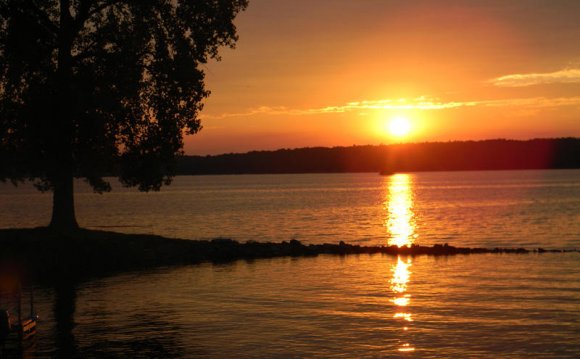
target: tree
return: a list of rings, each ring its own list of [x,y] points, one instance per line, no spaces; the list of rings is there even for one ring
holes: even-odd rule
[[[199,67],[210,59],[219,60],[218,49],[223,46],[234,47],[237,37],[233,18],[247,7],[246,0],[0,0],[0,180],[18,182],[32,180],[40,190],[54,192],[51,227],[62,230],[78,228],[74,210],[73,177],[83,178],[99,193],[111,190],[110,184],[102,178],[106,174],[116,174],[125,186],[137,186],[141,191],[158,190],[162,185],[171,183],[175,158],[183,152],[183,134],[195,134],[201,127],[198,115],[209,92],[204,85],[204,71]]]

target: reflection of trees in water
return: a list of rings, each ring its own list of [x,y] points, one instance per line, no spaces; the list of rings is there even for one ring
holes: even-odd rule
[[[164,313],[161,308],[158,314],[148,313],[137,313],[125,318],[119,312],[114,325],[99,325],[102,323],[80,323],[84,326],[82,332],[76,326],[75,319],[82,320],[83,313],[76,313],[77,292],[78,288],[76,284],[61,284],[55,288],[55,297],[53,309],[55,324],[54,330],[55,342],[54,356],[60,358],[105,357],[121,357],[144,358],[158,357],[163,358],[185,357],[182,344],[177,340],[183,332],[183,328],[176,324],[168,322],[164,317],[173,317],[175,313]],[[192,351],[188,349],[187,353],[200,355],[204,353]]]
[[[138,313],[125,318],[121,317],[114,327],[106,328],[99,326],[88,327],[88,331],[79,342],[86,342],[88,346],[82,346],[82,356],[97,357],[136,357],[149,358],[153,357],[166,358],[177,358],[186,357],[182,343],[178,339],[184,334],[183,327],[163,319],[163,313],[154,314],[150,313]],[[188,349],[188,355],[193,354]]]
[[[76,285],[72,283],[61,283],[55,287],[55,299],[53,309],[55,324],[55,341],[56,351],[55,356],[61,358],[74,358],[79,357],[74,335],[74,326],[75,328],[74,318],[76,307]]]

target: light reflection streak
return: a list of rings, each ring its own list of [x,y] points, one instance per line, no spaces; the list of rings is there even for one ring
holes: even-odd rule
[[[395,296],[391,300],[397,307],[397,311],[394,315],[394,319],[403,319],[410,322],[413,321],[411,313],[408,313],[407,310],[403,311],[403,309],[409,305],[411,300],[411,295],[407,293],[408,283],[410,279],[410,272],[409,268],[411,265],[411,260],[409,257],[406,262],[402,260],[400,256],[397,259],[397,263],[392,268],[393,276],[391,280],[391,289]]]
[[[390,236],[388,243],[389,245],[406,246],[411,246],[417,237],[415,221],[413,209],[413,201],[411,176],[407,174],[396,174],[388,177],[387,188],[387,201],[385,205],[387,212],[386,226]],[[402,333],[408,333],[410,322],[413,322],[413,317],[409,307],[411,303],[411,294],[408,293],[408,287],[411,276],[410,268],[412,264],[411,258],[402,259],[399,255],[396,264],[391,265],[392,276],[390,282],[390,288],[393,294],[391,301],[395,307],[395,312],[393,318],[402,322]],[[403,341],[397,349],[400,352],[414,352],[416,348],[406,341]]]
[[[409,305],[410,301],[410,295],[406,295],[403,297],[401,297],[393,299],[393,303],[398,306],[405,306]]]
[[[399,312],[394,315],[394,318],[398,319],[402,319],[406,321],[412,322],[413,320],[411,316],[411,313],[405,313]]]
[[[404,343],[399,349],[398,347],[398,351],[403,352],[408,352],[415,351],[415,348],[410,346],[410,344],[408,343]]]
[[[413,210],[412,180],[410,174],[395,174],[388,177],[387,189],[388,188],[387,198],[385,205],[388,214],[386,222],[386,226],[390,236],[388,242],[389,245],[406,246],[411,246],[417,236],[415,232],[415,216]]]
[[[400,256],[397,259],[397,263],[392,266],[391,270],[393,274],[390,283],[391,284],[390,288],[393,293],[393,297],[391,301],[396,307],[393,318],[397,320],[401,320],[403,324],[402,329],[403,333],[406,333],[409,329],[408,325],[413,321],[412,313],[410,312],[408,307],[411,302],[411,295],[407,293],[411,272],[409,269],[412,265],[411,258],[407,258],[405,262]],[[402,352],[413,351],[416,349],[408,343],[403,343],[397,350]]]

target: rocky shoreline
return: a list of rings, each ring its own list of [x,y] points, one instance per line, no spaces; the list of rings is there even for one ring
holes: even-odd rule
[[[570,250],[511,248],[472,248],[456,247],[445,244],[430,246],[413,245],[409,247],[385,246],[363,246],[344,243],[332,244],[304,244],[296,240],[286,241],[279,243],[266,243],[250,241],[245,243],[220,238],[208,241],[173,239],[153,235],[133,234],[86,230],[82,229],[67,235],[55,233],[47,228],[34,228],[30,229],[0,229],[0,268],[16,268],[34,281],[51,283],[63,281],[78,280],[89,277],[98,277],[109,274],[167,266],[194,264],[203,262],[224,263],[242,259],[248,260],[289,256],[294,257],[304,257],[322,255],[380,254],[391,255],[431,255],[438,256],[480,254],[492,253],[499,254],[519,254],[557,252],[577,252],[576,248]]]

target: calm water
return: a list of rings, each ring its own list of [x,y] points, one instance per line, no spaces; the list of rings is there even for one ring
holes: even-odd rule
[[[69,356],[73,353],[82,357],[211,357],[222,358],[245,357],[393,357],[442,358],[539,357],[580,358],[580,254],[570,253],[535,255],[480,255],[439,258],[430,257],[398,258],[379,255],[262,260],[251,262],[239,261],[229,265],[203,265],[160,270],[143,274],[127,274],[83,284],[73,293],[64,293],[60,301],[76,303],[75,316],[60,318],[60,326],[72,331],[58,331],[52,315],[55,292],[48,289],[39,294],[40,312],[45,313],[36,345],[37,356]]]
[[[95,194],[80,181],[77,186],[76,204],[79,223],[85,227],[134,233],[150,233],[189,239],[233,238],[237,240],[278,241],[294,239],[315,243],[341,241],[365,244],[386,244],[390,240],[406,241],[407,236],[422,244],[447,243],[463,246],[509,246],[573,248],[580,247],[580,170],[561,171],[448,172],[403,174],[385,177],[371,174],[260,175],[177,177],[172,185],[156,193],[143,193],[115,185],[113,192],[102,195]],[[7,184],[0,184],[0,227],[25,227],[46,225],[50,220],[51,198],[49,194],[41,194],[28,185],[15,189]]]
[[[40,330],[34,346],[29,351],[32,357],[313,357],[522,358],[537,357],[580,358],[580,253],[551,253],[547,254],[396,257],[377,255],[241,261],[225,265],[204,264],[121,275],[82,283],[75,288],[43,289],[37,292],[38,310],[41,316]],[[281,240],[293,238],[311,242],[336,242],[340,240],[371,244],[448,243],[465,246],[512,246],[566,248],[580,248],[580,171],[522,171],[512,172],[424,173],[382,177],[370,174],[266,176],[180,177],[164,192],[145,195],[123,189],[101,197],[81,188],[76,198],[81,225],[120,231],[155,233],[187,238],[208,238],[224,236],[242,240]],[[1,187],[2,227],[43,225],[48,221],[49,198],[25,188],[15,190]]]

